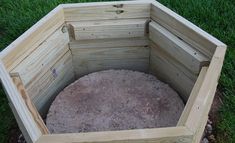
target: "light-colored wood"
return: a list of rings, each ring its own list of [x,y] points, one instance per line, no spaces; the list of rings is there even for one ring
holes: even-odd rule
[[[71,30],[73,30],[75,38],[75,40],[97,39],[114,38],[121,38],[140,37],[144,37],[145,35],[145,28],[147,19],[130,19],[126,20],[108,20],[96,21],[76,22],[71,22],[67,24],[71,25]]]
[[[118,143],[174,143],[190,143],[192,140],[192,133],[188,131],[189,130],[184,127],[173,127],[169,128],[165,128],[149,129],[127,130],[119,131],[95,132],[85,133],[62,134],[44,135],[35,143],[44,143],[48,142],[53,143],[86,143]]]
[[[54,32],[51,36],[49,36],[47,40],[43,41],[43,43],[39,46],[29,55],[10,72],[13,73],[18,73],[22,80],[23,84],[27,87],[30,83],[34,81],[36,77],[43,75],[57,60],[61,58],[61,56],[65,54],[69,49],[67,45],[68,45],[69,40],[68,33],[63,33],[60,28]]]
[[[1,52],[1,54],[2,60],[7,69],[7,71],[10,71],[16,66],[33,51],[46,39],[57,29],[64,23],[64,19],[63,10],[61,6],[58,6],[28,30],[18,38],[11,44]]]
[[[211,58],[217,46],[225,46],[225,44],[224,44],[198,27],[193,24],[187,20],[169,9],[158,2],[156,1],[152,2],[151,9],[151,19],[152,19],[160,24],[179,37],[187,43],[188,43],[203,53],[204,53],[210,58]]]
[[[190,96],[188,100],[187,101],[186,105],[182,114],[178,122],[177,126],[184,126],[188,118],[188,116],[192,108],[194,102],[197,96],[202,83],[204,80],[205,76],[207,72],[208,67],[202,67],[201,71],[197,79],[196,83],[195,83],[193,88],[190,94]]]
[[[152,42],[153,43],[150,43],[151,50],[150,55],[150,73],[154,74],[155,75],[161,80],[167,83],[177,91],[178,91],[181,96],[184,100],[185,101],[187,101],[188,98],[195,82],[196,80],[196,75],[195,75],[190,72],[179,63],[173,59],[163,51],[156,45]]]
[[[78,78],[82,76],[86,75],[90,73],[105,70],[114,69],[118,70],[117,69],[121,70],[122,69],[130,70],[144,72],[148,72],[149,59],[147,58],[143,59],[117,59],[101,60],[103,59],[95,60],[79,61],[76,66],[74,63],[74,69],[76,73],[76,77]]]
[[[72,64],[72,57],[70,51],[69,51],[64,55],[53,65],[48,69],[44,75],[36,77],[34,81],[30,84],[26,88],[27,93],[30,95],[33,102],[41,113],[46,113],[50,104],[58,93],[66,86],[70,83],[75,80],[74,72]]]
[[[120,19],[141,18],[149,18],[150,16],[150,1],[146,0],[148,1],[129,1],[109,2],[89,3],[69,4],[64,4],[60,5],[64,8],[65,21],[74,21],[95,20],[116,19]]]
[[[102,48],[119,47],[129,47],[144,46],[148,46],[149,42],[147,38],[145,37],[141,37],[139,38],[128,38],[110,39],[105,39],[91,40],[87,40],[73,41],[69,43],[69,45],[70,49],[81,48]]]
[[[26,139],[28,139],[28,143],[35,142],[42,134],[41,130],[38,128],[37,124],[33,118],[32,114],[31,114],[26,105],[24,101],[24,100],[13,82],[4,65],[1,60],[0,63],[0,73],[1,81],[4,86],[8,99],[13,108],[14,113],[18,123],[20,123],[22,131],[27,131],[22,133],[26,136]]]
[[[27,142],[32,143],[43,143],[48,142],[52,143],[97,142],[124,143],[122,142],[143,143],[149,142],[170,143],[197,143],[200,141],[208,116],[209,109],[212,102],[223,61],[226,48],[224,44],[218,40],[167,8],[155,1],[146,1],[141,1],[106,2],[98,3],[68,4],[60,5],[41,20],[0,53],[0,76],[13,112]],[[191,92],[189,100],[179,122],[177,127],[149,129],[98,132],[84,133],[60,134],[54,134],[42,135],[48,132],[46,128],[35,109],[33,102],[39,110],[44,114],[55,97],[61,90],[75,79],[74,69],[78,77],[92,72],[111,68],[116,69],[128,69],[148,72],[149,68],[151,72],[167,83],[178,91],[186,101]],[[58,34],[60,30],[66,32],[66,28],[61,28],[65,24],[70,32],[73,27],[68,24],[74,24],[74,29],[79,26],[76,37],[77,41],[70,41],[69,46],[66,46],[69,41],[68,35],[59,37],[64,34]],[[203,67],[195,86],[196,76],[204,61],[212,60],[207,71]],[[141,22],[151,18],[150,29],[148,29],[149,23]],[[146,37],[149,31],[151,40],[150,44]],[[127,35],[126,31],[135,31],[131,36]],[[193,55],[193,50],[197,51],[200,55]],[[94,40],[80,40],[87,37]],[[137,34],[139,38],[124,38],[126,37],[136,37]],[[60,44],[63,40],[65,45]],[[109,38],[107,39],[96,39],[99,38]],[[153,24],[155,22],[160,25]],[[171,45],[180,46],[175,47]]]
[[[77,77],[93,72],[101,70],[110,69],[122,69],[120,68],[128,69],[144,71],[146,72],[148,68],[148,63],[149,56],[148,49],[147,44],[148,46],[148,40],[143,37],[141,38],[114,39],[90,40],[83,40],[75,42],[71,42],[69,45],[72,52],[73,57],[73,61],[74,67]]]
[[[35,106],[32,102],[30,98],[26,92],[25,88],[21,80],[19,75],[17,76],[12,76],[12,79],[14,83],[22,97],[26,105],[32,116],[34,120],[37,125],[37,126],[40,130],[42,134],[49,134],[49,132],[40,115],[37,110]]]
[[[219,78],[220,73],[222,68],[224,58],[226,49],[226,47],[217,47],[217,48],[210,64],[204,79],[201,85],[196,98],[189,113],[188,118],[185,124],[188,128],[194,132],[196,132],[201,125],[201,119],[205,118],[204,117],[204,116],[208,116],[209,110],[211,106],[216,88]]]
[[[196,74],[198,74],[199,73],[202,66],[206,64],[209,64],[209,59],[204,55],[200,52],[192,47],[188,44],[183,41],[163,27],[157,23],[153,21],[149,23],[149,38],[156,44],[166,52],[172,57],[176,60],[180,62],[182,64],[189,70]]]
[[[126,43],[127,47],[117,47],[93,48],[73,47],[75,46],[70,47],[73,57],[73,63],[77,78],[88,73],[102,70],[111,69],[123,69],[138,70],[147,72],[148,67],[149,63],[149,47],[142,46],[134,47],[136,46],[130,47],[128,47],[129,43]],[[131,45],[133,45],[132,42]]]

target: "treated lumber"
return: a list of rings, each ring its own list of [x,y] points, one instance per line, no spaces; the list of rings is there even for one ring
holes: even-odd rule
[[[202,127],[201,119],[204,119],[205,116],[208,116],[209,111],[212,103],[218,82],[220,73],[222,68],[224,58],[226,49],[226,47],[217,47],[210,64],[204,79],[201,85],[196,98],[189,113],[188,118],[185,124],[192,132],[196,133],[198,129],[201,125]]]
[[[63,33],[60,28],[59,30],[58,28],[51,36],[49,36],[47,40],[43,41],[43,43],[39,46],[29,55],[19,64],[11,71],[12,74],[17,73],[18,73],[22,80],[23,83],[27,88],[28,84],[29,84],[35,80],[36,76],[39,76],[44,74],[57,60],[69,50],[68,45],[67,47],[69,40],[68,33]]]
[[[225,46],[225,44],[224,44],[209,34],[193,24],[181,16],[177,14],[161,4],[159,2],[155,1],[156,2],[152,2],[151,9],[151,19],[163,26],[171,32],[178,36],[182,40],[196,48],[203,53],[205,53],[210,59],[215,51],[215,50],[217,46]]]
[[[79,77],[88,73],[102,70],[111,69],[121,69],[138,70],[142,71],[147,72],[149,63],[149,47],[143,46],[140,46],[136,47],[116,47],[94,48],[90,48],[74,47],[76,48],[70,47],[73,57],[73,63],[74,69],[76,73],[76,76]]]
[[[153,44],[150,44],[151,49],[150,56],[150,73],[157,76],[159,79],[167,83],[172,87],[180,94],[184,101],[188,101],[187,100],[189,97],[191,91],[196,80],[196,75],[195,75],[191,73],[183,66],[178,63],[163,51],[155,44],[151,43]]]
[[[79,143],[95,143],[93,142],[102,143],[119,143],[117,142],[124,143],[122,142],[129,143],[164,143],[168,142],[181,143],[188,143],[192,141],[192,133],[188,131],[189,130],[184,127],[171,127],[167,128],[147,129],[128,130],[118,131],[97,132],[83,133],[61,134],[44,135],[35,143],[43,143],[47,142],[54,143],[70,143],[74,142]]]
[[[70,51],[69,51],[64,55],[53,65],[48,69],[44,75],[36,77],[34,81],[27,86],[26,89],[27,93],[30,95],[33,102],[42,115],[46,112],[50,104],[57,94],[66,86],[70,83],[75,80],[74,72],[72,62],[72,56]]]
[[[39,21],[23,34],[18,38],[11,44],[1,52],[1,54],[2,60],[7,69],[7,71],[10,71],[16,66],[24,59],[33,51],[44,41],[57,29],[64,23],[64,19],[63,10],[61,6],[58,6]]]
[[[128,19],[126,20],[103,20],[95,21],[75,22],[70,22],[68,23],[71,27],[74,37],[75,40],[97,39],[114,38],[121,38],[140,37],[144,37],[145,35],[145,28],[147,19]]]
[[[165,51],[166,52],[172,57],[176,60],[178,61],[186,67],[187,67],[187,69],[191,71],[195,74],[197,74],[199,73],[202,66],[209,64],[210,59],[208,58],[199,51],[195,49],[191,46],[185,42],[180,39],[176,36],[170,32],[168,30],[157,23],[153,21],[149,23],[149,37],[154,43],[158,45],[158,47]]]
[[[119,47],[131,47],[144,46],[148,46],[149,42],[147,38],[145,37],[142,37],[138,38],[127,38],[109,39],[105,39],[89,40],[85,40],[73,41],[69,43],[69,46],[71,50],[76,50],[76,48],[102,48]]]
[[[22,97],[26,105],[32,116],[34,120],[37,125],[37,126],[40,130],[42,134],[49,134],[49,132],[40,115],[37,110],[35,106],[32,102],[27,92],[26,91],[24,86],[21,80],[19,75],[15,76],[12,76],[12,79],[14,83]]]
[[[69,4],[62,4],[63,10],[64,8],[65,21],[83,21],[87,20],[87,21],[91,20],[95,20],[116,19],[121,19],[142,18],[149,18],[150,16],[150,1],[120,1],[118,2],[102,2],[96,3],[98,2],[90,3]]]
[[[195,83],[193,88],[191,92],[188,100],[187,101],[186,105],[178,122],[177,126],[184,126],[188,118],[188,116],[192,108],[194,102],[197,96],[202,83],[203,82],[208,69],[208,67],[202,67],[201,71],[197,79],[196,83]]]
[[[104,70],[115,69],[119,69],[119,70],[123,69],[137,71],[144,72],[148,72],[149,59],[147,58],[143,59],[119,59],[97,60],[86,60],[88,61],[81,60],[76,64],[74,64],[74,68],[76,75],[77,78],[81,77],[90,73]]]
[[[7,71],[2,61],[0,61],[0,73],[1,81],[4,86],[4,88],[11,106],[13,111],[14,111],[15,118],[17,118],[17,122],[18,122],[23,132],[23,135],[25,135],[28,142],[31,143],[36,141],[42,134],[41,130],[38,128],[37,124],[34,119],[27,106],[25,103],[23,98],[13,82],[13,81]]]

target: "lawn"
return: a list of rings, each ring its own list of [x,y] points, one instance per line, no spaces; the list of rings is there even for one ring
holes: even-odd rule
[[[219,113],[219,123],[216,129],[216,136],[218,143],[235,143],[235,49],[235,0],[158,0],[163,4],[180,14],[206,31],[221,40],[228,45],[228,49],[219,85],[219,88],[222,93],[223,97],[222,96],[223,104]],[[0,0],[0,49],[4,48],[42,17],[60,3],[76,2],[93,1],[91,0],[22,0]],[[0,142],[8,142],[9,134],[9,129],[12,128],[16,124],[13,116],[9,108],[6,97],[1,87],[0,88]]]

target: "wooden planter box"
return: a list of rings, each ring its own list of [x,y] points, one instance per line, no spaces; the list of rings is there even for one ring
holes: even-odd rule
[[[126,1],[122,2],[113,2],[70,4],[62,4],[57,7],[27,31],[4,50],[1,53],[0,71],[1,79],[8,97],[9,103],[22,132],[28,142],[45,143],[52,143],[111,142],[120,143],[127,142],[140,143],[144,142],[179,143],[198,143],[202,135],[208,117],[208,113],[213,99],[221,70],[226,49],[226,45],[159,3],[155,1]],[[174,88],[182,97],[187,104],[176,127],[130,130],[84,133],[62,134],[50,134],[42,119],[56,95],[66,86],[79,77],[92,72],[111,68],[114,69],[128,69],[140,71],[153,74]]]

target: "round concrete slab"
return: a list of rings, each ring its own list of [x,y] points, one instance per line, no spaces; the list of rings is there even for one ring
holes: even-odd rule
[[[67,87],[56,97],[49,110],[46,122],[47,126],[51,133],[70,133],[81,132],[104,131],[118,130],[150,128],[175,126],[184,108],[184,103],[176,92],[166,84],[158,80],[153,76],[144,73],[126,70],[108,70],[90,74],[79,79]]]

